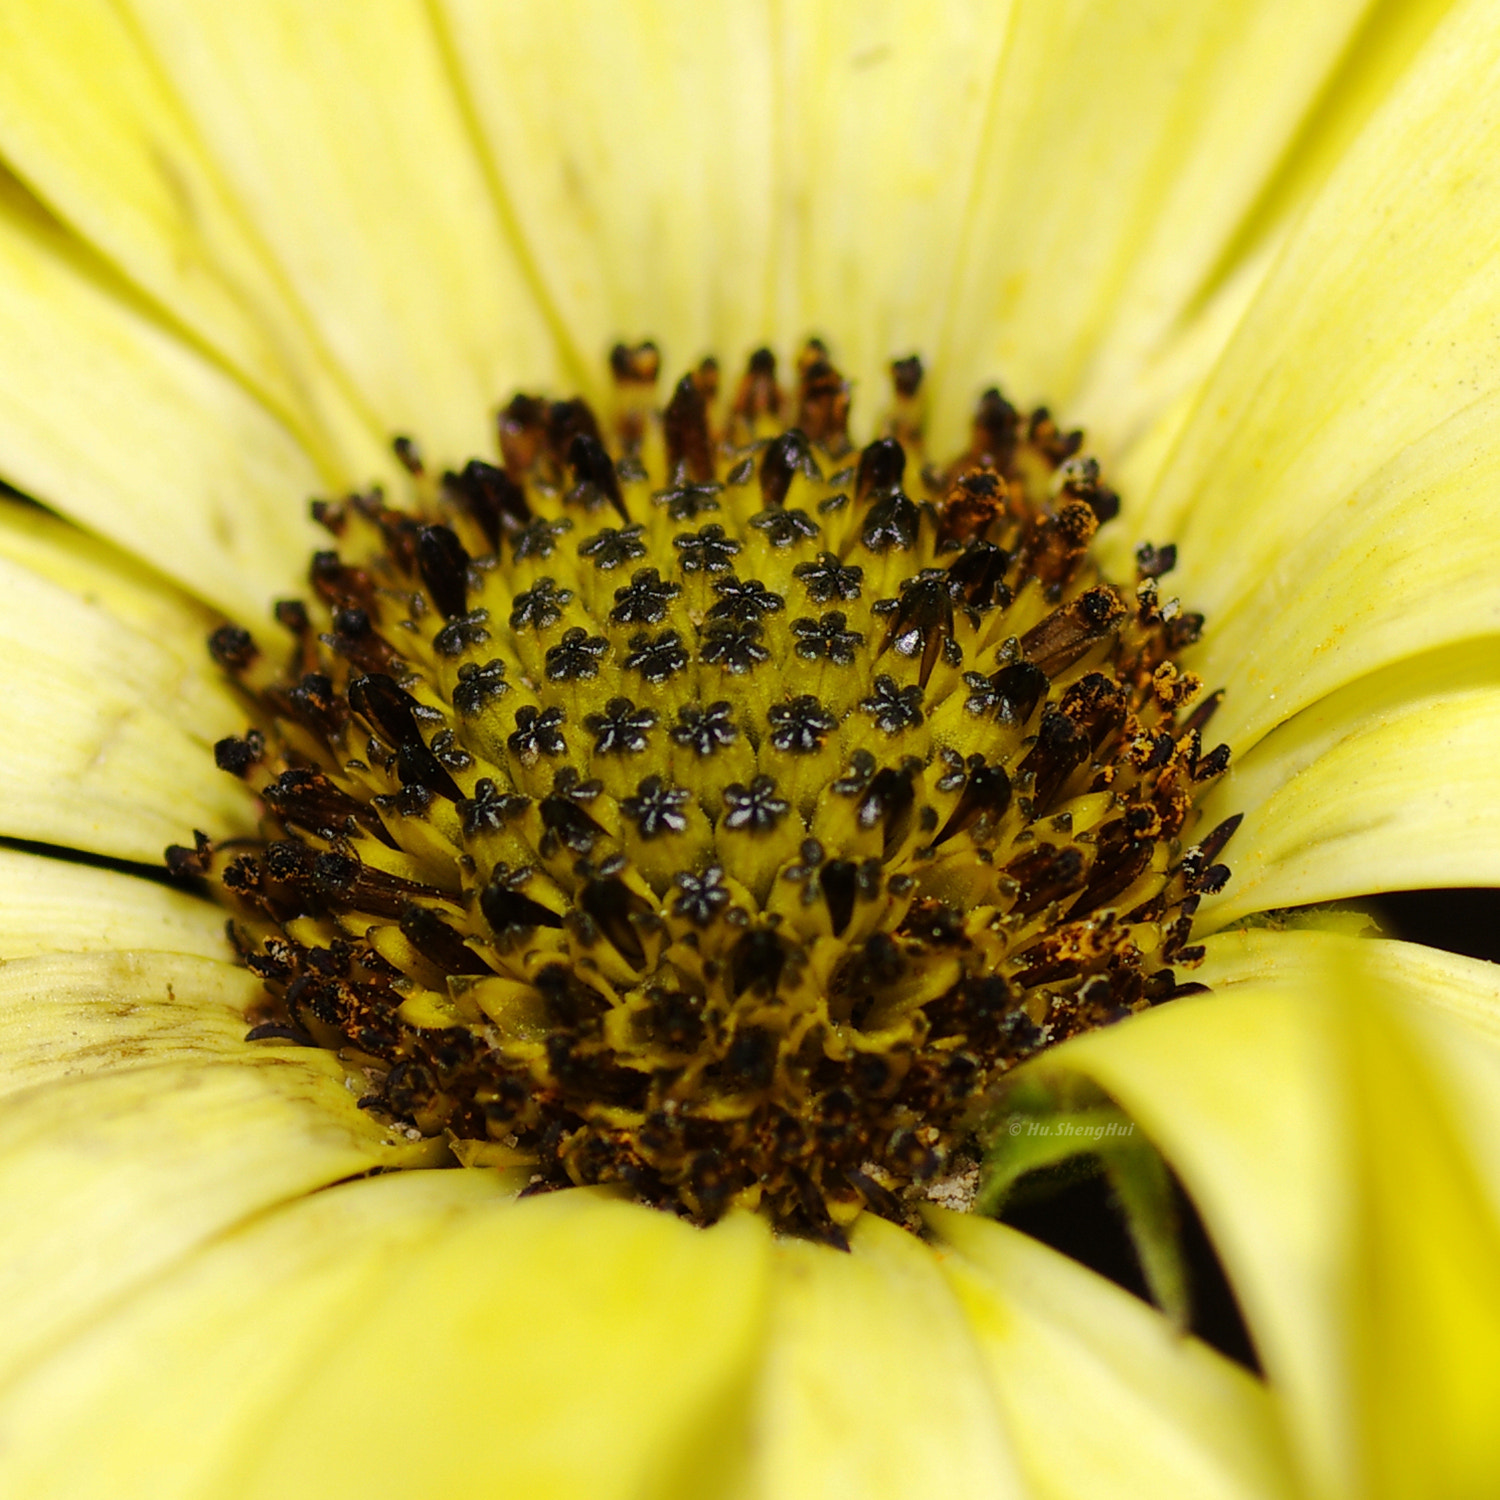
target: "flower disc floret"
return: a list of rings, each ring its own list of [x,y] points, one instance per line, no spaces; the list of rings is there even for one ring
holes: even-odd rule
[[[1196,797],[1228,760],[1200,738],[1214,702],[1175,661],[1202,623],[1159,595],[1172,549],[1143,547],[1132,588],[1102,579],[1088,546],[1119,504],[1074,434],[985,393],[965,452],[937,464],[922,450],[919,363],[899,360],[884,434],[857,451],[848,438],[849,388],[816,343],[787,393],[766,350],[727,392],[712,361],[683,377],[657,411],[632,372],[607,420],[583,402],[516,396],[499,416],[499,460],[434,475],[403,438],[411,491],[399,507],[377,492],[313,507],[336,545],[312,559],[308,598],[276,607],[286,637],[263,649],[238,625],[216,632],[211,650],[244,691],[254,724],[214,753],[260,799],[261,839],[170,851],[175,870],[208,881],[235,912],[232,933],[267,994],[255,1035],[336,1049],[362,1084],[364,1106],[425,1136],[445,1135],[459,1163],[525,1165],[538,1188],[619,1181],[641,1199],[707,1223],[737,1205],[762,1210],[782,1229],[837,1243],[860,1210],[910,1221],[914,1200],[964,1169],[986,1091],[1036,1049],[1180,993],[1197,895],[1222,885],[1226,823],[1193,844]],[[615,371],[657,368],[625,349]]]

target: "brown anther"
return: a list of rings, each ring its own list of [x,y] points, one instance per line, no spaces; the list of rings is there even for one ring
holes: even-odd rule
[[[1074,601],[1056,610],[1028,632],[1021,640],[1021,650],[1026,660],[1051,677],[1055,677],[1107,636],[1127,612],[1114,589],[1102,585],[1089,590]]]
[[[1061,585],[1071,579],[1081,565],[1099,525],[1096,515],[1089,505],[1079,500],[1066,500],[1035,529],[1023,553],[1023,565],[1045,585]]]
[[[892,362],[890,368],[893,392],[893,407],[886,421],[888,434],[910,451],[921,453],[924,423],[921,396],[924,371],[920,358],[914,354]]]
[[[921,387],[924,372],[921,360],[918,356],[912,355],[892,362],[890,368],[895,394],[903,400],[910,400],[916,397]]]
[[[419,477],[425,472],[420,449],[413,439],[405,436],[397,436],[392,443],[392,448],[398,460],[410,475]]]
[[[706,403],[701,388],[691,375],[685,375],[678,383],[663,414],[662,423],[667,452],[669,484],[676,486],[684,483],[705,484],[714,480],[715,469]]]
[[[768,348],[760,348],[751,355],[745,375],[741,378],[732,406],[732,413],[739,430],[735,436],[738,441],[748,440],[760,422],[779,417],[784,397],[777,382],[775,356]]]
[[[658,379],[660,367],[660,353],[655,343],[648,340],[633,346],[617,343],[612,349],[610,355],[611,374],[617,383],[624,385],[653,386]]]
[[[1078,452],[1083,443],[1083,434],[1080,430],[1064,431],[1058,427],[1047,408],[1041,407],[1034,411],[1028,423],[1028,440],[1053,467],[1059,466]]]
[[[544,399],[517,394],[501,412],[497,420],[498,438],[507,475],[518,484],[530,472],[545,442],[548,405]]]
[[[834,456],[842,455],[848,448],[847,425],[850,401],[850,387],[826,357],[826,350],[815,342],[810,344],[799,362],[800,383],[796,424],[812,442],[821,446]]]
[[[1003,513],[1008,497],[1007,483],[992,470],[974,469],[961,474],[954,479],[938,508],[940,534],[945,540],[960,543],[984,536],[991,525]]]
[[[983,392],[975,412],[971,430],[971,445],[964,466],[1005,470],[1009,468],[1017,447],[1021,415],[995,388]]]

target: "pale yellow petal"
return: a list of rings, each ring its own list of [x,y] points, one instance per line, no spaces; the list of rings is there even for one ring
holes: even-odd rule
[[[18,1380],[0,1397],[0,1485],[10,1497],[106,1497],[110,1500],[204,1500],[243,1493],[243,1474],[301,1378],[398,1285],[410,1263],[469,1216],[486,1214],[507,1186],[498,1173],[476,1172],[403,1172],[345,1185],[302,1199],[230,1232],[133,1294]],[[288,1496],[312,1493],[297,1484]]]
[[[1263,189],[1260,199],[1240,226],[1237,241],[1229,248],[1221,271],[1231,276],[1238,262],[1280,242],[1321,188],[1374,114],[1383,105],[1427,43],[1438,24],[1454,8],[1455,0],[1375,0],[1364,8],[1362,22],[1321,95],[1304,118],[1297,135]]]
[[[1110,465],[1126,502],[1127,527],[1134,524],[1129,498],[1149,493],[1158,471],[1150,457],[1176,438],[1180,420],[1173,406],[1192,402],[1281,246],[1353,141],[1425,45],[1435,27],[1453,6],[1455,0],[1375,0],[1363,7],[1359,25],[1276,165],[1261,185],[1258,198],[1224,242],[1217,266],[1155,349],[1132,370],[1114,373],[1096,366],[1078,403],[1082,411],[1105,410],[1109,433],[1126,435],[1128,446]],[[1105,546],[1119,570],[1129,572],[1130,550],[1139,538],[1115,527],[1115,537],[1106,532]]]
[[[0,557],[0,688],[9,707],[0,720],[0,834],[157,864],[169,842],[190,842],[193,828],[221,834],[253,826],[253,812],[243,787],[213,766],[213,741],[245,728],[243,713],[209,668],[184,661],[182,638],[155,639],[128,628],[102,607]]]
[[[244,1461],[245,1475],[234,1493],[249,1496],[383,1497],[529,1495],[606,1500],[613,1496],[692,1497],[713,1494],[742,1439],[746,1394],[761,1342],[769,1237],[762,1222],[746,1217],[701,1232],[660,1212],[582,1192],[561,1192],[472,1212],[411,1259],[347,1332],[286,1391],[286,1408]]]
[[[1390,459],[1364,483],[1334,501],[1295,545],[1276,560],[1251,591],[1210,621],[1207,640],[1192,664],[1210,683],[1232,687],[1212,726],[1238,750],[1326,694],[1393,662],[1473,637],[1500,633],[1500,598],[1494,583],[1500,568],[1500,535],[1493,524],[1493,497],[1500,483],[1500,394],[1498,389],[1459,411]]]
[[[1183,6],[1170,1],[1065,5],[1020,2],[1013,12],[961,247],[950,272],[933,278],[952,285],[936,360],[934,396],[960,408],[971,387],[998,374],[1022,400],[1045,400],[1093,426],[1106,447],[1124,435],[1113,430],[1112,388],[1128,381],[1198,296],[1335,66],[1365,8],[1362,3]]]
[[[1238,261],[1234,275],[1223,282],[1129,379],[1114,383],[1106,399],[1109,472],[1123,499],[1123,523],[1104,529],[1097,542],[1101,564],[1111,576],[1128,577],[1133,573],[1134,551],[1140,540],[1134,500],[1150,493],[1194,409],[1200,389],[1255,294],[1273,257],[1267,248]]]
[[[184,1062],[251,1064],[258,1058],[282,1059],[285,1050],[244,1043],[247,1010],[263,990],[251,972],[227,962],[227,955],[195,957],[168,951],[59,951],[9,959],[0,966],[0,1100],[55,1082]]]
[[[417,0],[392,0],[375,15],[359,0],[331,0],[312,8],[296,0],[214,7],[182,0],[131,0],[130,14],[226,186],[346,379],[385,431],[412,433],[438,462],[451,464],[491,449],[489,414],[519,379],[553,385],[556,369],[551,337],[510,244],[424,6]]]
[[[940,22],[922,6],[844,1],[789,12],[776,35],[776,65],[773,325],[789,340],[813,331],[830,337],[841,364],[855,379],[860,415],[871,425],[890,401],[889,361],[915,351],[932,361],[963,244],[962,228],[976,198],[988,193],[982,154],[1006,48],[1025,24],[1026,7],[1007,0],[944,5]],[[960,421],[973,394],[940,361],[932,373],[934,396]],[[993,366],[968,378],[995,380],[1009,373]]]
[[[973,1215],[933,1212],[931,1224],[949,1253],[938,1262],[962,1303],[1003,1407],[1027,1478],[1036,1494],[1092,1500],[1099,1496],[1267,1496],[1293,1493],[1285,1440],[1264,1384],[1195,1338],[1184,1337],[1165,1316],[1085,1268],[1006,1226]]]
[[[1256,982],[1295,983],[1299,976],[1330,962],[1359,963],[1370,972],[1387,977],[1413,1005],[1434,1007],[1453,1019],[1473,1027],[1491,1043],[1500,1045],[1500,965],[1412,943],[1388,939],[1375,941],[1319,930],[1315,927],[1283,929],[1272,925],[1224,930],[1205,938],[1205,961],[1191,976],[1216,991]]]
[[[931,361],[939,443],[955,441],[976,384],[998,378],[1060,402],[1073,398],[1091,356],[1111,397],[1096,403],[1109,421],[1120,415],[1121,369],[1134,373],[1207,279],[1348,42],[1365,5],[1241,7],[974,5],[946,6],[941,25],[909,6],[804,5],[779,24],[751,6],[604,13],[582,6],[522,7],[510,13],[469,0],[447,0],[443,8],[504,198],[562,326],[590,331],[577,355],[587,362],[609,335],[654,332],[680,363],[711,347],[733,361],[764,337],[787,347],[812,331],[829,338],[870,422],[887,400],[887,360],[915,348]],[[545,65],[564,49],[571,67]]]
[[[1410,1025],[1426,1025],[1426,1041],[1443,1055],[1444,1090],[1461,1115],[1470,1111],[1476,1121],[1487,1118],[1500,1096],[1500,965],[1416,944],[1392,940],[1369,941],[1317,930],[1281,930],[1258,927],[1212,934],[1205,942],[1206,958],[1192,977],[1217,991],[1250,982],[1292,984],[1334,962],[1355,967],[1399,991],[1411,1008]],[[1469,1138],[1473,1161],[1487,1174],[1493,1198],[1500,1203],[1500,1129],[1470,1131]],[[1422,1011],[1436,1011],[1440,1022],[1427,1026]],[[1471,1031],[1482,1040],[1474,1045]]]
[[[52,954],[0,965],[0,1197],[8,1209],[0,1218],[0,1381],[185,1253],[250,1214],[343,1177],[432,1155],[359,1110],[341,1064],[328,1052],[244,1041],[245,1010],[259,988],[249,973],[228,964],[172,954]]]
[[[601,388],[609,340],[650,336],[661,342],[673,377],[710,350],[732,366],[765,339],[796,337],[806,330],[781,328],[772,317],[773,289],[783,269],[771,242],[773,214],[792,203],[781,173],[810,143],[780,142],[774,100],[773,16],[763,7],[737,3],[707,7],[684,0],[653,9],[571,3],[500,8],[477,0],[445,0],[435,8],[457,85],[479,129],[489,174],[568,360],[567,375],[590,392]],[[799,11],[798,24],[817,22],[812,13]]]
[[[1490,1407],[1500,1368],[1500,1235],[1485,1166],[1494,1148],[1478,1145],[1500,1125],[1495,1093],[1475,1112],[1476,1090],[1446,1097],[1454,1076],[1433,1029],[1460,1025],[1465,1047],[1483,1046],[1472,1029],[1407,1001],[1390,975],[1318,967],[1289,986],[1247,981],[1225,994],[1185,1001],[1058,1051],[1045,1066],[1082,1071],[1113,1094],[1162,1148],[1203,1215],[1244,1309],[1307,1480],[1321,1494],[1484,1496],[1500,1482],[1500,1445]]]
[[[71,594],[84,603],[98,607],[115,621],[212,677],[218,670],[207,666],[206,640],[214,628],[223,622],[223,616],[196,599],[146,561],[36,506],[7,496],[0,496],[0,558]]]
[[[379,1129],[355,1105],[330,1054],[219,1062],[174,1062],[122,1072],[89,1074],[13,1095],[0,1106],[0,1193],[9,1210],[0,1223],[0,1382],[174,1261],[237,1222],[291,1197],[400,1160],[399,1147],[385,1145]]]
[[[1383,890],[1500,884],[1500,785],[1494,777],[1494,734],[1500,707],[1500,668],[1489,640],[1480,640],[1406,661],[1361,680],[1310,706],[1243,755],[1204,803],[1205,827],[1238,811],[1246,817],[1223,856],[1234,874],[1223,894],[1206,899],[1199,916],[1206,931],[1253,912],[1338,899]]]
[[[227,953],[224,909],[154,881],[10,849],[0,849],[0,959],[11,960],[51,952],[108,952],[143,948],[222,959]],[[8,971],[0,969],[0,986]]]
[[[312,341],[287,292],[256,247],[254,226],[245,224],[136,37],[117,11],[99,0],[40,7],[9,0],[0,9],[0,46],[6,58],[6,88],[0,94],[0,153],[43,201],[154,304],[159,314],[223,361],[318,457],[326,482],[371,481],[390,466],[382,435],[353,408]]]
[[[1180,546],[1182,591],[1214,619],[1260,587],[1338,505],[1401,451],[1500,384],[1500,349],[1493,336],[1500,305],[1492,264],[1500,243],[1500,187],[1490,169],[1500,147],[1500,29],[1490,0],[1469,0],[1446,19],[1352,146],[1293,234],[1208,384],[1154,495],[1134,521],[1137,531]]]
[[[776,1247],[768,1356],[762,1376],[752,1448],[754,1482],[748,1492],[769,1500],[821,1500],[827,1497],[955,1500],[1026,1493],[963,1308],[945,1283],[930,1251],[905,1232],[867,1213],[857,1224],[852,1255],[801,1241],[785,1240]]]
[[[292,587],[315,543],[305,499],[321,487],[317,471],[292,433],[243,387],[159,320],[137,295],[0,170],[0,429],[0,476],[152,564],[198,595],[249,619],[260,619],[270,598]]]

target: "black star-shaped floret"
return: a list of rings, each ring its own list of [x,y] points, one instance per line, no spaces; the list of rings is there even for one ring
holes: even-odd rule
[[[700,645],[699,657],[702,663],[719,666],[735,675],[744,675],[771,658],[769,650],[762,642],[764,630],[758,623],[737,621],[719,621],[711,624]]]
[[[453,730],[446,728],[436,733],[431,742],[430,749],[434,757],[447,769],[459,771],[469,769],[473,763],[473,757],[457,743]]]
[[[755,777],[748,788],[740,783],[733,783],[724,789],[725,807],[724,826],[730,829],[748,829],[754,832],[770,831],[790,810],[790,803],[777,795],[777,783],[768,775],[762,774]]]
[[[483,608],[478,608],[450,621],[434,638],[433,647],[440,656],[451,658],[462,655],[467,650],[484,644],[490,639],[487,627],[490,612]]]
[[[727,700],[720,700],[706,707],[696,704],[685,704],[679,710],[677,722],[670,731],[671,738],[678,745],[692,750],[700,757],[709,757],[733,743],[740,733],[731,718],[732,706]]]
[[[813,603],[821,604],[837,600],[852,601],[860,596],[863,574],[862,568],[856,565],[845,566],[832,552],[822,551],[815,560],[798,564],[793,570],[793,576],[800,580]]]
[[[961,788],[967,780],[967,773],[963,757],[956,751],[949,747],[939,747],[939,758],[946,769],[936,782],[936,789],[945,793],[955,791]],[[976,754],[971,758],[976,769],[985,766],[984,756]]]
[[[722,491],[722,486],[716,483],[683,485],[653,494],[654,503],[665,508],[671,520],[678,522],[695,520],[700,514],[718,512],[721,508],[718,497]]]
[[[517,630],[528,628],[540,631],[557,622],[574,596],[571,590],[559,587],[553,577],[545,576],[536,580],[531,589],[516,595],[509,619],[510,627]]]
[[[783,878],[802,887],[801,902],[802,906],[811,906],[823,896],[821,876],[825,853],[822,845],[817,839],[807,838],[800,845],[796,863],[785,866]],[[838,887],[843,867],[841,863],[834,873],[834,883]]]
[[[526,766],[533,765],[542,756],[553,758],[566,754],[566,745],[562,730],[566,715],[561,707],[553,706],[541,710],[529,705],[517,709],[515,719],[516,731],[507,738],[507,749]]]
[[[785,602],[782,596],[767,590],[759,580],[732,577],[717,582],[712,586],[718,600],[708,611],[709,620],[755,621],[783,609]]]
[[[514,560],[518,562],[531,558],[547,559],[556,549],[558,539],[574,526],[572,519],[564,516],[552,522],[538,516],[516,533],[512,542]]]
[[[588,855],[605,830],[589,815],[588,808],[603,790],[602,783],[596,779],[582,780],[574,767],[564,766],[555,773],[552,792],[538,804],[545,831],[574,853]]]
[[[830,790],[840,796],[852,797],[862,795],[877,773],[877,762],[869,750],[859,749],[854,752],[844,775],[831,783]]]
[[[487,705],[503,696],[511,686],[505,681],[505,663],[497,657],[481,666],[469,662],[459,667],[452,698],[454,708],[462,716],[471,717],[480,713]]]
[[[623,663],[625,670],[637,672],[649,683],[659,686],[687,666],[690,657],[676,629],[669,629],[655,636],[643,632],[632,636],[629,642],[630,650]]]
[[[462,799],[457,805],[465,837],[473,838],[483,833],[501,830],[508,819],[520,813],[529,805],[530,798],[514,793],[502,793],[491,778],[480,778],[476,783],[473,799]]]
[[[547,650],[544,663],[546,677],[552,682],[560,682],[595,678],[598,674],[601,660],[608,648],[608,641],[602,636],[589,636],[584,628],[576,626],[566,631],[560,642]]]
[[[821,749],[827,735],[837,727],[837,720],[813,695],[805,694],[771,706],[768,716],[771,726],[771,743],[776,749],[793,754],[811,754]]]
[[[382,812],[393,811],[403,818],[420,818],[425,816],[435,798],[433,793],[419,783],[415,782],[402,787],[397,793],[376,796],[371,800]]]
[[[682,871],[673,876],[680,893],[672,904],[674,914],[692,921],[695,925],[706,928],[730,901],[730,892],[723,884],[724,870],[716,864],[706,869],[700,877]]]
[[[962,679],[968,692],[965,701],[965,711],[980,718],[996,710],[1001,696],[992,678],[977,672],[965,672]]]
[[[611,571],[646,556],[648,549],[644,537],[644,526],[639,523],[621,528],[604,528],[578,546],[579,556],[587,558],[602,571]]]
[[[934,649],[939,641],[945,646],[953,640],[954,606],[946,569],[923,569],[917,576],[902,580],[898,600],[881,600],[876,607],[883,613],[895,614],[883,643],[904,657],[912,658]]]
[[[1023,1051],[1038,1047],[1043,1039],[1043,1032],[1023,1009],[1018,1008],[1008,1012],[1000,1021],[1000,1029],[1007,1051]]]
[[[1040,668],[1027,661],[1014,661],[987,678],[975,673],[964,673],[964,682],[971,692],[965,706],[970,713],[980,715],[993,711],[1002,723],[1024,723],[1047,694],[1050,686],[1047,676]]]
[[[609,699],[603,713],[589,714],[584,721],[585,725],[595,736],[594,753],[602,755],[624,755],[645,751],[649,742],[649,731],[657,722],[657,714],[649,708],[637,708],[629,698],[619,696]]]
[[[670,833],[679,834],[686,832],[689,823],[685,811],[692,795],[687,789],[668,785],[660,776],[653,774],[642,779],[634,796],[623,798],[620,809],[636,824],[641,837],[648,840]]]
[[[894,734],[905,728],[922,724],[924,715],[921,708],[922,694],[920,687],[913,685],[902,687],[888,674],[882,674],[875,679],[872,693],[860,701],[859,708],[874,719],[877,728],[887,734]]]
[[[847,629],[847,618],[843,611],[828,611],[817,620],[805,617],[793,621],[791,627],[795,640],[795,650],[798,656],[808,660],[826,659],[834,665],[845,666],[852,664],[864,639],[863,633]]]
[[[920,516],[919,508],[905,495],[899,491],[892,491],[874,503],[867,514],[861,529],[861,543],[872,552],[883,553],[891,549],[910,550],[916,545]]]
[[[773,547],[782,548],[793,546],[802,541],[817,539],[821,534],[820,528],[803,510],[768,507],[750,518],[749,525],[764,534]]]
[[[660,579],[657,568],[647,568],[635,571],[629,585],[615,590],[614,597],[616,602],[609,615],[610,621],[620,624],[656,624],[665,618],[672,600],[681,593],[680,585]]]
[[[554,774],[552,793],[553,797],[562,797],[580,806],[590,803],[603,792],[603,782],[593,778],[585,779],[575,767],[565,766],[558,769]]]
[[[727,535],[722,525],[712,522],[695,533],[674,536],[673,545],[680,555],[679,560],[683,573],[720,573],[731,571],[734,557],[741,551],[741,542]]]

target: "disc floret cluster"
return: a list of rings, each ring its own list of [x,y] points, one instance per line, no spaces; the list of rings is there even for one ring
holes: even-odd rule
[[[1196,830],[1195,800],[1228,759],[1201,739],[1215,702],[1175,660],[1203,623],[1160,591],[1174,552],[1142,546],[1130,586],[1102,579],[1089,544],[1119,504],[1074,434],[987,391],[963,454],[935,463],[923,449],[921,365],[899,360],[881,436],[859,450],[848,439],[849,387],[815,342],[785,390],[767,350],[732,384],[707,360],[659,398],[654,346],[615,350],[613,410],[519,395],[499,415],[497,459],[437,475],[400,439],[409,495],[362,494],[313,507],[334,545],[312,558],[307,598],[279,603],[274,641],[226,625],[210,647],[244,692],[251,728],[215,747],[220,768],[244,779],[260,803],[261,837],[169,851],[175,870],[210,883],[234,912],[230,932],[267,993],[252,1039],[337,1049],[375,1113],[449,1144],[458,1162],[526,1167],[535,1187],[620,1182],[639,1198],[708,1223],[736,1205],[764,1211],[780,1229],[837,1243],[862,1209],[907,1222],[914,1199],[962,1171],[987,1091],[1036,1049],[1181,993],[1195,902],[1228,878],[1217,858],[1234,826]]]

